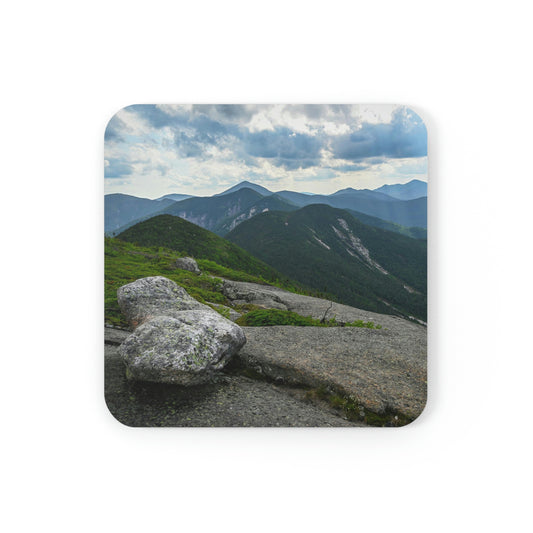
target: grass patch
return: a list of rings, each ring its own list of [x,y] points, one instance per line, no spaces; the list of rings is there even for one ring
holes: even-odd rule
[[[349,397],[337,394],[327,387],[321,386],[316,388],[308,390],[305,395],[306,400],[310,401],[317,400],[325,401],[332,407],[342,412],[347,419],[356,422],[362,422],[370,426],[377,427],[399,427],[404,426],[412,422],[412,419],[400,413],[395,412],[391,410],[387,410],[383,413],[376,413],[365,409],[354,396]]]
[[[259,284],[269,284],[298,294],[319,295],[295,285],[288,279],[270,280],[221,265],[206,259],[196,259],[202,273],[198,274],[176,268],[173,262],[187,254],[160,246],[140,246],[134,243],[123,241],[117,238],[105,237],[105,322],[118,326],[124,327],[128,325],[126,320],[121,313],[117,300],[117,291],[119,287],[144,277],[157,276],[164,276],[174,281],[181,286],[194,298],[203,303],[208,302],[226,305],[230,303],[222,292],[222,280],[218,276],[236,281],[244,281]],[[243,311],[252,311],[252,303],[249,308],[243,307]]]
[[[185,254],[159,246],[143,247],[114,238],[105,237],[105,322],[125,328],[128,324],[117,303],[117,291],[119,287],[143,277],[162,276],[169,278],[184,288],[194,298],[202,303],[211,302],[215,304],[229,305],[229,302],[222,292],[222,281],[218,276],[237,281],[245,281],[260,284],[268,284],[263,278],[216,264],[212,260],[197,260],[202,273],[198,274],[175,268],[174,262]],[[261,309],[252,303],[234,307],[240,312],[247,313],[238,319],[237,324],[245,326],[265,326],[280,325],[334,327],[360,327],[372,329],[381,329],[381,326],[371,322],[357,321],[346,323],[339,322],[334,318],[324,322],[289,311]],[[293,286],[285,280],[274,286],[302,294],[306,292]],[[229,310],[215,309],[225,317]]]
[[[175,261],[182,254],[160,247],[141,247],[113,238],[105,238],[105,322],[120,326],[127,326],[127,322],[120,310],[117,300],[117,291],[119,287],[143,277],[158,276],[164,276],[174,281],[181,286],[194,298],[203,303],[207,301],[219,304],[228,304],[227,300],[222,293],[222,280],[211,277],[208,273],[197,274],[172,267]]]
[[[235,310],[242,314],[248,313],[248,312],[256,310],[264,309],[264,308],[252,303],[243,303],[241,304],[234,304],[233,307]]]
[[[256,309],[245,314],[238,319],[236,323],[242,326],[256,327],[281,325],[296,326],[335,327],[359,327],[371,329],[381,329],[381,325],[376,325],[372,322],[357,321],[345,323],[338,322],[335,318],[329,320],[323,321],[309,317],[302,316],[294,312],[290,311],[270,309]]]
[[[208,303],[209,307],[210,307],[225,318],[229,320],[230,318],[230,310],[228,307],[224,307],[215,305]]]

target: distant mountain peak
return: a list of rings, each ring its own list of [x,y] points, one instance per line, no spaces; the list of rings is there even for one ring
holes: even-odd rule
[[[193,195],[175,193],[170,193],[155,199],[158,201],[161,201],[166,199],[175,201],[179,201],[193,197],[191,196]]]
[[[356,191],[357,190],[351,187],[348,187],[337,191],[334,193],[332,194],[340,194],[348,192]]]
[[[421,180],[414,179],[404,184],[399,184],[383,185],[373,191],[385,194],[393,198],[403,200],[410,200],[422,197],[427,196],[427,183]]]
[[[246,180],[245,180],[218,194],[214,196],[220,196],[231,193],[235,192],[243,188],[248,188],[253,190],[264,196],[273,194],[266,188]]]

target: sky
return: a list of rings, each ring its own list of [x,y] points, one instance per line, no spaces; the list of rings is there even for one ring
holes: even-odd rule
[[[425,125],[417,114],[406,106],[383,105],[324,105],[320,104],[226,105],[134,105],[121,109],[110,120],[105,131],[104,166],[105,194],[118,193],[153,199],[171,193],[207,196],[221,192],[245,180],[261,185],[272,191],[287,190],[326,194],[349,187],[357,189],[375,189],[385,184],[404,183],[416,179],[427,181],[427,137]]]

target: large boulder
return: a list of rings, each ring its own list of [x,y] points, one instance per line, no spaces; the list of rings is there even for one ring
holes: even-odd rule
[[[221,369],[227,362],[246,342],[243,330],[238,326],[209,307],[196,301],[181,287],[167,278],[158,276],[143,278],[118,289],[118,301],[122,311],[136,330],[120,345],[120,352],[125,363],[128,377],[132,379],[184,385],[192,385],[209,381],[214,372]]]
[[[133,332],[120,346],[120,352],[125,363],[128,378],[138,380],[177,384],[186,386],[204,383],[210,380],[214,372],[223,368],[227,362],[246,342],[243,330],[237,325],[211,310],[194,310],[176,313],[172,316],[158,316],[146,321]]]
[[[181,287],[171,280],[161,276],[156,276],[139,279],[119,288],[117,294],[118,302],[122,312],[134,328],[153,317],[158,316],[174,316],[184,310],[196,310],[200,309],[212,311],[209,307],[195,300]]]

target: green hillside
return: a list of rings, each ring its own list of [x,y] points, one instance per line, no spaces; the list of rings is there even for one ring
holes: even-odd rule
[[[112,234],[125,225],[131,225],[132,222],[147,218],[162,210],[176,203],[169,199],[164,199],[160,201],[143,198],[138,198],[134,196],[115,193],[117,194],[109,194],[104,197],[104,230],[106,234]]]
[[[198,258],[197,262],[202,272],[200,275],[176,268],[173,265],[177,258],[192,254],[179,252],[158,245],[147,247],[120,240],[117,238],[105,237],[105,322],[126,327],[127,323],[120,311],[117,300],[117,289],[123,285],[134,281],[140,278],[160,275],[171,279],[187,290],[190,295],[202,302],[210,302],[218,304],[229,304],[222,292],[221,281],[217,276],[228,279],[263,284],[267,282],[262,276],[255,276],[250,273],[220,265],[211,260]],[[276,273],[277,279],[268,283],[290,291],[317,296],[327,296],[313,291],[309,291],[280,274]],[[268,271],[274,272],[272,268]]]
[[[183,254],[157,246],[151,247],[143,247],[113,238],[105,237],[105,322],[122,326],[127,326],[127,322],[120,312],[117,300],[117,291],[119,287],[144,277],[161,275],[173,280],[185,288],[192,296],[201,301],[207,301],[217,303],[225,303],[225,299],[220,290],[220,283],[209,276],[209,261],[203,263],[199,260],[200,267],[205,273],[200,276],[184,270],[172,268],[172,264]]]
[[[400,200],[375,191],[363,190],[345,189],[331,195],[309,195],[288,191],[283,191],[276,193],[283,198],[300,207],[319,204],[328,205],[335,208],[355,211],[407,227],[427,228],[427,198],[423,197],[410,200]]]
[[[236,227],[226,238],[242,247],[284,274],[308,286],[334,294],[341,302],[381,313],[409,315],[425,320],[427,303],[426,293],[427,273],[426,263],[427,241],[418,240],[363,224],[348,212],[323,205],[310,205],[299,210],[287,213],[269,212],[258,215]]]
[[[230,231],[239,224],[262,212],[269,211],[292,211],[299,208],[275,194],[261,198],[235,215],[235,214],[223,219],[213,228],[213,232],[221,236],[225,236]]]
[[[217,232],[221,223],[227,222],[228,218],[237,216],[244,211],[263,198],[263,195],[256,191],[249,188],[243,188],[234,192],[218,196],[206,197],[196,197],[176,202],[164,210],[165,214],[177,216],[213,232]]]
[[[261,277],[269,281],[279,280],[284,277],[274,269],[256,258],[238,246],[209,231],[176,216],[166,215],[159,215],[137,224],[117,236],[120,240],[137,244],[143,246],[161,246],[198,259],[208,259],[222,266],[247,273],[254,276]]]
[[[419,227],[407,227],[359,212],[347,209],[352,215],[363,223],[367,225],[383,229],[404,235],[416,239],[427,239],[427,229]]]

